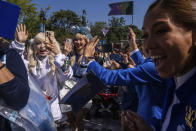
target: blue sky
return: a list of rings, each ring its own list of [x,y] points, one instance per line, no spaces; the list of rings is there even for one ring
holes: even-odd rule
[[[61,9],[67,10],[67,9],[71,10],[75,12],[79,15],[82,15],[82,10],[85,9],[87,13],[87,18],[89,22],[89,23],[93,23],[97,21],[103,21],[108,23],[108,19],[112,18],[110,17],[112,16],[108,16],[110,9],[108,5],[111,3],[127,1],[128,0],[33,0],[31,1],[39,6],[36,7],[41,8],[45,8],[49,6],[51,6],[52,7],[48,14],[50,16],[52,12],[57,11]],[[149,6],[154,0],[133,0],[134,2],[134,19],[133,24],[137,26],[141,29],[143,21],[143,18],[146,11]],[[116,17],[124,17],[126,21],[126,25],[131,24],[131,16],[129,15],[122,15]]]

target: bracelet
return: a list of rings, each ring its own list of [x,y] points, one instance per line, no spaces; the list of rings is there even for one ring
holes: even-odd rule
[[[4,63],[0,68],[0,70],[5,67]]]

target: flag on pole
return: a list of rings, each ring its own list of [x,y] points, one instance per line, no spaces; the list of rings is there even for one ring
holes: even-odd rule
[[[108,16],[113,15],[133,15],[133,1],[128,1],[130,2],[121,2],[109,4],[109,5],[111,9],[108,15]]]

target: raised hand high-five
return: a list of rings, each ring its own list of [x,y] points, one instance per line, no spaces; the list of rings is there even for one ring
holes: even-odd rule
[[[17,27],[16,32],[17,37],[17,41],[21,43],[25,43],[26,39],[27,41],[28,36],[28,32],[25,25],[21,24],[20,23]]]
[[[134,32],[131,27],[127,27],[129,28],[129,32],[127,37],[129,46],[131,47],[132,51],[138,49],[136,42],[136,36]]]
[[[95,48],[99,41],[98,36],[95,36],[86,46],[84,52],[84,56],[86,57],[90,57],[94,56],[95,50]]]

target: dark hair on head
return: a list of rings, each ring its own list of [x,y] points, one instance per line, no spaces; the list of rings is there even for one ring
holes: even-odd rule
[[[132,48],[128,45],[126,45],[124,49],[124,53],[129,53],[127,52],[132,51]]]
[[[196,28],[196,0],[157,0],[148,8],[147,13],[153,9],[157,7],[159,7],[167,11],[171,18],[174,22],[181,25],[185,28],[189,30],[195,30]]]

